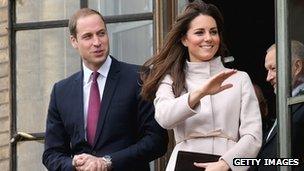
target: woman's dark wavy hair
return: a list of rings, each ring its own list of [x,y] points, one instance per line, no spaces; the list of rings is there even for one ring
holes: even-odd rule
[[[147,61],[146,61],[141,69],[141,78],[143,82],[143,86],[141,92],[142,97],[147,100],[151,100],[151,101],[155,98],[155,94],[161,82],[165,75],[169,74],[172,78],[173,82],[172,86],[175,97],[179,97],[184,89],[185,91],[185,75],[184,68],[187,58],[189,61],[188,49],[182,44],[181,40],[186,34],[189,28],[191,21],[195,18],[200,15],[207,15],[212,17],[216,21],[218,32],[219,32],[220,42],[219,48],[215,55],[216,56],[226,56],[227,49],[223,42],[223,19],[222,15],[217,7],[212,4],[207,4],[200,0],[196,0],[186,5],[185,9],[181,15],[179,15],[171,29],[168,34],[162,47],[159,52]]]

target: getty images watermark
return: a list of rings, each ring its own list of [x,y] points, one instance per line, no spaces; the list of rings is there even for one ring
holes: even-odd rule
[[[234,158],[233,161],[233,165],[236,166],[255,166],[259,165],[270,166],[297,166],[300,164],[300,160],[299,159],[291,158],[266,158],[262,159],[252,158]]]

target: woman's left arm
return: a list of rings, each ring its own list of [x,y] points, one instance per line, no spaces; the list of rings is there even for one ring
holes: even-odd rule
[[[233,158],[255,158],[259,152],[262,142],[262,124],[260,111],[258,102],[250,79],[247,73],[243,72],[240,72],[242,88],[241,93],[241,100],[240,119],[239,134],[240,138],[236,144],[221,157],[221,159],[225,160],[231,168],[233,170],[246,170],[249,168],[237,166],[233,166]]]

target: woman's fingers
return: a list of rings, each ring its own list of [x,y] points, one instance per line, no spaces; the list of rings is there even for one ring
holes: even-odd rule
[[[222,85],[220,89],[222,89],[219,91],[222,91],[226,89],[230,88],[234,85],[230,84],[224,84],[226,85]]]
[[[208,163],[200,163],[194,162],[194,165],[197,167],[202,168],[206,168],[208,165]]]
[[[218,78],[222,79],[220,80],[225,80],[226,79],[237,72],[237,70],[233,69],[228,69],[230,70],[226,70],[222,72],[218,75]]]

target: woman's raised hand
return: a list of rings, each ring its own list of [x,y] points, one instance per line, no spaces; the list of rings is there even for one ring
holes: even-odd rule
[[[230,84],[226,84],[222,85],[225,80],[229,77],[237,72],[237,70],[233,69],[229,69],[231,70],[226,70],[219,73],[210,78],[203,86],[201,90],[202,94],[207,95],[212,95],[220,92],[224,90],[232,87],[234,85]]]
[[[220,72],[209,79],[207,81],[202,87],[197,90],[190,93],[188,101],[189,105],[193,110],[198,103],[199,103],[200,99],[206,95],[211,95],[215,94],[232,87],[234,85],[227,83],[229,84],[226,84],[222,85],[225,80],[229,77],[237,72],[238,71],[234,69],[231,69]]]

